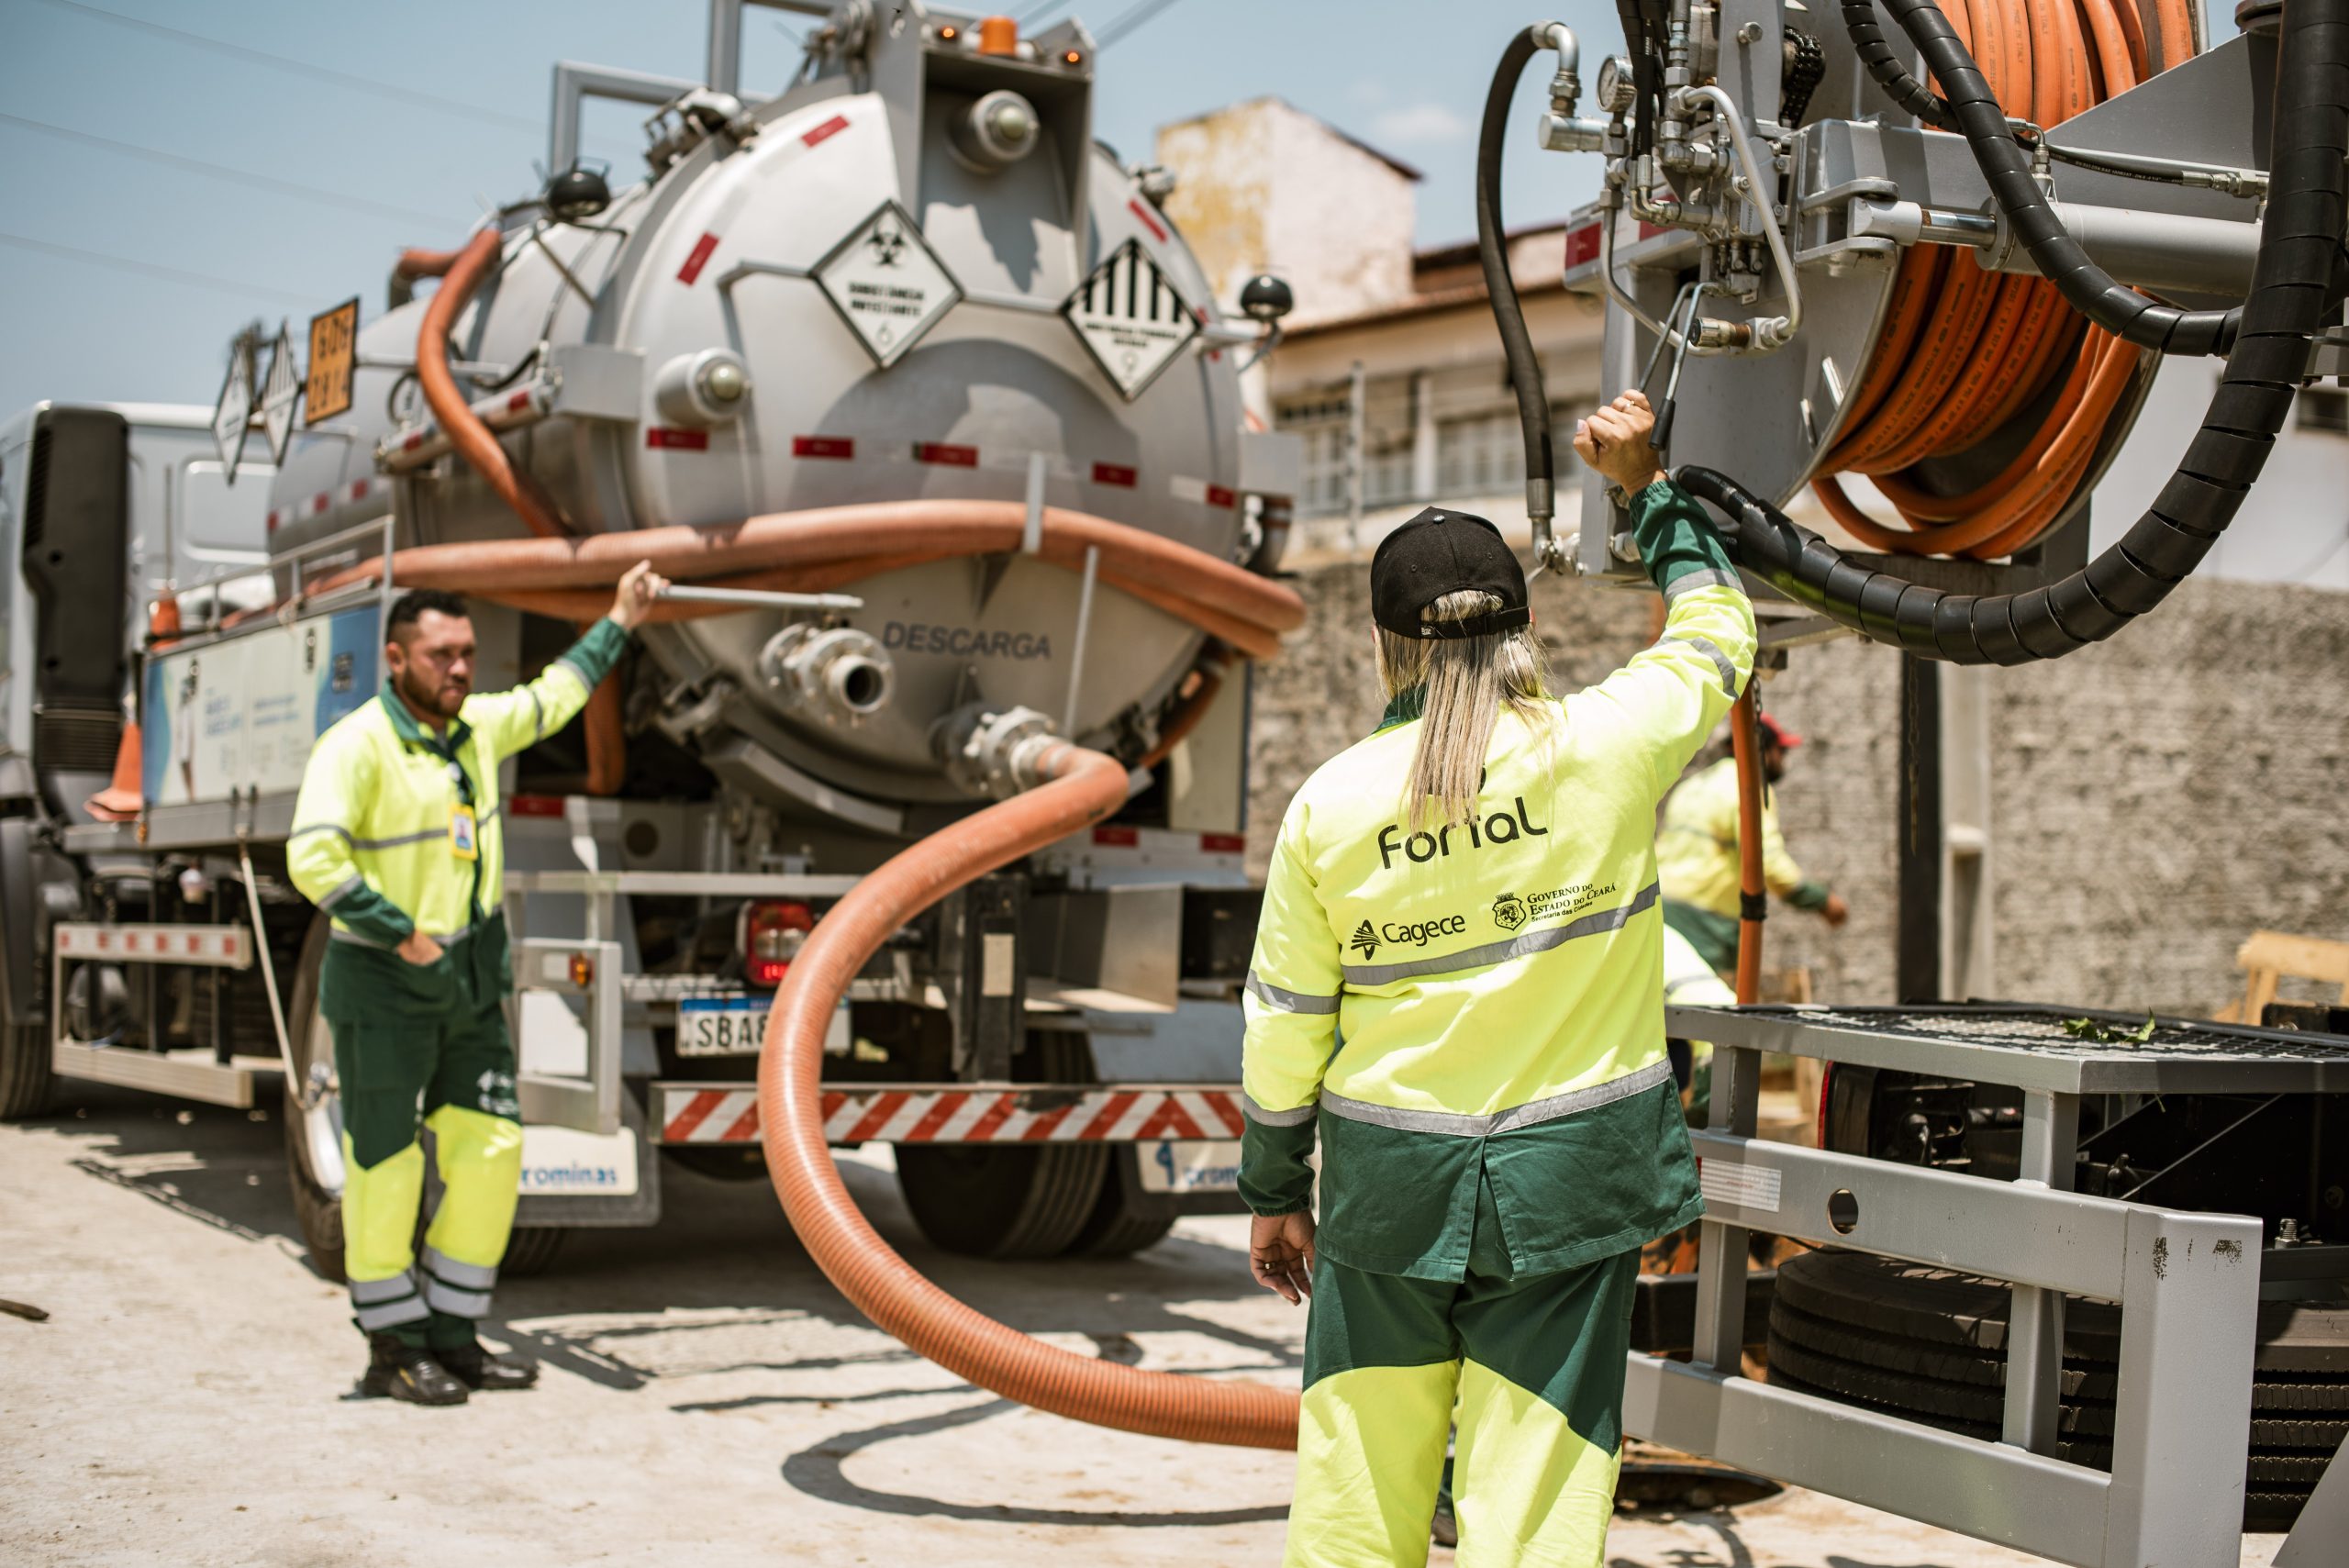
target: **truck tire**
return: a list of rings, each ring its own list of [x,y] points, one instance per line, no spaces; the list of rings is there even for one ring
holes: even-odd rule
[[[2006,1283],[1849,1251],[1821,1251],[1782,1262],[1769,1318],[1769,1382],[1804,1393],[1900,1415],[1942,1429],[1995,1440],[2001,1428],[2009,1291]],[[2288,1529],[2349,1428],[2349,1308],[2272,1300],[2260,1304],[2243,1528],[2263,1531]],[[2110,1304],[2072,1297],[2065,1309],[2059,1456],[2076,1463],[2110,1470],[2121,1312]]]
[[[1112,1151],[1112,1165],[1106,1173],[1100,1195],[1091,1213],[1066,1251],[1067,1256],[1108,1259],[1128,1257],[1158,1243],[1167,1236],[1178,1217],[1168,1203],[1150,1204],[1131,1172],[1135,1162],[1123,1149]]]
[[[342,1184],[341,1122],[339,1095],[325,1086],[332,1073],[332,1041],[319,1008],[319,979],[330,929],[327,916],[316,916],[298,958],[286,1024],[293,1060],[301,1080],[286,1082],[281,1113],[289,1182],[298,1227],[317,1273],[336,1284],[344,1282],[344,1240],[340,1200]],[[314,1079],[319,1065],[327,1070],[318,1099],[306,1110],[300,1097],[302,1084]]]
[[[918,1228],[930,1242],[952,1252],[998,1260],[1038,1259],[1062,1255],[1074,1243],[1097,1208],[1109,1173],[1110,1146],[1099,1143],[1066,1142],[1022,1146],[900,1144],[895,1151],[900,1188]],[[1082,1037],[1040,1031],[1021,1065],[1030,1066],[1039,1083],[1084,1083],[1093,1079],[1090,1051]]]
[[[50,1045],[46,1028],[37,1025],[16,1025],[0,1021],[0,1121],[16,1121],[39,1117],[49,1107],[53,1086]]]
[[[540,1227],[518,1227],[512,1230],[499,1271],[500,1278],[528,1277],[544,1273],[551,1267],[569,1231],[562,1229]]]

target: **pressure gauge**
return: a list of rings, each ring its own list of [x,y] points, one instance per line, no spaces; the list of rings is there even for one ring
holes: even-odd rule
[[[1609,115],[1622,115],[1632,106],[1636,98],[1636,83],[1632,63],[1626,56],[1613,55],[1604,60],[1598,72],[1596,93],[1597,105]]]

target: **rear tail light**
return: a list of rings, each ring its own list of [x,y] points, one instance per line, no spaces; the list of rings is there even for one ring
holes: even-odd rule
[[[797,901],[760,900],[750,903],[746,907],[742,944],[746,980],[753,986],[771,987],[779,984],[814,927],[814,916],[808,906]]]
[[[1815,1146],[1821,1150],[1829,1149],[1829,1116],[1835,1064],[1832,1061],[1822,1063],[1820,1094],[1817,1109]]]

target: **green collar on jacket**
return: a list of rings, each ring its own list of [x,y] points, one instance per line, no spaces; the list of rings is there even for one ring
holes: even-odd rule
[[[1426,697],[1426,687],[1422,684],[1410,687],[1395,695],[1387,706],[1373,733],[1422,717]]]
[[[392,679],[387,676],[378,699],[395,733],[404,744],[420,744],[438,754],[451,759],[472,736],[471,727],[462,717],[452,720],[445,736],[429,730],[419,724],[397,692]]]

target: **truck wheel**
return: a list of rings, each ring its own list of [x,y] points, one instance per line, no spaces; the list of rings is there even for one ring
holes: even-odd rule
[[[952,1252],[1000,1260],[1047,1258],[1067,1251],[1086,1223],[1102,1191],[1109,1149],[1103,1144],[1063,1143],[1027,1148],[897,1146],[896,1158],[900,1187],[919,1229],[931,1242]]]
[[[551,1268],[568,1233],[566,1229],[540,1227],[517,1227],[511,1233],[499,1272],[501,1278],[528,1277],[542,1273]]]
[[[1146,1195],[1140,1195],[1132,1169],[1135,1158],[1123,1150],[1117,1150],[1093,1211],[1067,1250],[1069,1257],[1125,1258],[1156,1244],[1169,1234],[1177,1218],[1170,1204],[1163,1201],[1152,1208]]]
[[[21,1026],[0,1023],[0,1121],[14,1121],[38,1117],[47,1109],[53,1085],[50,1046],[46,1027],[39,1025]]]
[[[1110,1148],[1106,1144],[1068,1142],[1021,1146],[900,1144],[895,1151],[900,1188],[920,1230],[934,1245],[965,1255],[1003,1260],[1047,1258],[1067,1251],[1094,1213],[1109,1173]],[[1093,1078],[1089,1049],[1082,1038],[1051,1032],[1035,1034],[1026,1061],[1042,1083],[1085,1083]]]
[[[2009,1293],[2006,1284],[1942,1269],[1854,1252],[1820,1251],[1780,1263],[1769,1319],[1769,1379],[1773,1384],[1841,1402],[1886,1410],[1943,1429],[1996,1440],[2001,1423]],[[2349,1308],[2269,1300],[2259,1310],[2244,1527],[2258,1531],[2288,1530],[2349,1426]],[[2121,1314],[2112,1304],[2066,1298],[2059,1456],[2098,1469],[2110,1470]]]
[[[333,1088],[331,1039],[318,1005],[319,979],[330,929],[328,917],[316,917],[297,961],[292,1002],[286,1021],[293,1061],[301,1079],[286,1083],[282,1112],[288,1175],[297,1222],[316,1272],[339,1284],[344,1280],[344,1240],[340,1199],[343,1184],[340,1100]],[[299,1094],[305,1083],[315,1083],[319,1090],[314,1104],[305,1109]]]

